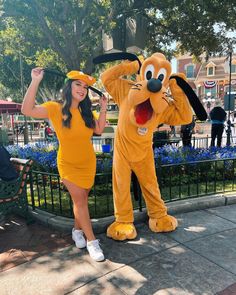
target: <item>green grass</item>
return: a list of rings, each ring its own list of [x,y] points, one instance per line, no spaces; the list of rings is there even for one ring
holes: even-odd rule
[[[209,165],[204,164],[197,166],[196,165],[165,167],[160,171],[157,171],[159,185],[161,190],[162,197],[165,202],[169,202],[177,200],[203,196],[216,193],[227,192],[235,190],[234,180],[236,173],[236,168],[230,166],[227,170],[221,161],[216,168],[213,164]],[[69,194],[65,189],[63,185],[59,180],[59,176],[55,174],[50,176],[33,173],[33,191],[35,206],[42,209],[55,214],[69,217],[73,217],[72,203]],[[113,215],[114,208],[113,205],[112,180],[111,173],[97,174],[95,180],[95,184],[90,192],[88,202],[91,218],[98,218]],[[139,205],[134,199],[132,194],[133,209],[137,209]],[[28,196],[29,204],[32,204],[30,189],[28,187]],[[142,199],[142,205],[145,206],[145,203]]]
[[[177,200],[197,197],[224,192],[229,192],[235,189],[235,186],[232,180],[226,180],[225,182],[221,181],[217,181],[216,183],[203,181],[197,184],[193,182],[189,184],[173,185],[170,187],[162,187],[161,191],[162,197],[165,202],[169,202]],[[34,185],[34,194],[35,206],[51,213],[68,217],[73,217],[72,207],[72,203],[68,192],[61,190],[61,205],[62,211],[60,208],[59,188],[53,188],[51,189],[49,185],[42,186],[38,191],[36,185]],[[98,218],[113,215],[114,209],[113,203],[112,186],[110,182],[106,184],[97,185],[90,191],[88,203],[91,218]],[[138,209],[138,202],[134,200],[133,195],[132,196],[132,201],[134,209]],[[28,189],[28,202],[32,205],[30,193]],[[145,203],[143,199],[142,203],[145,208]]]

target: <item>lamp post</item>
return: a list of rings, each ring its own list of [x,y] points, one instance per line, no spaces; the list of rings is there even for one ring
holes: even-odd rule
[[[110,52],[125,51],[130,52],[137,53],[144,49],[147,41],[147,33],[148,19],[143,15],[143,11],[139,9],[134,9],[130,10],[124,11],[118,15],[117,14],[116,21],[116,26],[113,30],[110,37],[104,32],[102,33],[103,49],[106,52]],[[134,11],[135,10],[136,14],[134,17],[130,17],[130,11]]]
[[[232,71],[231,66],[232,68],[232,48],[229,53],[229,92],[228,96],[229,94],[228,101],[228,112],[227,127],[226,132],[227,138],[226,145],[229,146],[230,146],[231,132],[231,128],[230,113],[231,97],[231,83]]]
[[[24,97],[24,84],[23,71],[22,58],[21,54],[19,54],[20,64],[20,75],[21,87],[22,97]],[[24,144],[28,144],[29,140],[28,128],[27,119],[25,115],[24,116],[24,127],[23,131],[24,139]]]

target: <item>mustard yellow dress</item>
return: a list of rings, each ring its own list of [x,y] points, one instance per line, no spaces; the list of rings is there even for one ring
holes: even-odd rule
[[[57,164],[60,177],[73,183],[82,188],[88,189],[93,186],[96,170],[96,158],[91,139],[93,133],[93,129],[86,127],[84,121],[78,108],[71,108],[70,111],[72,115],[71,124],[71,128],[64,127],[62,124],[62,104],[55,102],[47,102],[40,105],[47,109],[49,118],[52,123],[59,142],[59,149],[57,155]]]

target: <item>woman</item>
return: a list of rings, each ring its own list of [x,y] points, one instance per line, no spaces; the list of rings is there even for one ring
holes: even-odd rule
[[[47,102],[38,106],[35,105],[35,99],[39,85],[43,77],[44,73],[42,68],[34,68],[31,73],[32,81],[25,95],[21,110],[24,115],[31,116],[37,118],[46,118],[51,120],[59,142],[59,148],[57,156],[57,163],[60,176],[64,184],[67,188],[73,201],[73,207],[75,219],[75,224],[72,233],[72,238],[78,248],[82,248],[86,247],[91,257],[96,261],[100,261],[104,260],[104,256],[98,240],[95,237],[93,232],[88,209],[88,194],[93,184],[96,170],[96,158],[91,141],[92,133],[101,134],[105,126],[106,120],[107,97],[103,96],[100,101],[101,110],[98,120],[95,120],[91,110],[91,103],[88,94],[88,87],[94,84],[96,80],[94,78],[79,71],[72,71],[67,74],[67,80],[63,89],[63,104],[56,102]],[[83,234],[85,234],[87,241],[85,239]]]

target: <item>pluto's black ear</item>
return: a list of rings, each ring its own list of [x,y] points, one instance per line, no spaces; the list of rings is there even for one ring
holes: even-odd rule
[[[204,108],[199,99],[189,84],[182,78],[174,75],[169,78],[171,79],[175,79],[179,87],[183,90],[189,101],[196,115],[199,120],[204,121],[207,119],[207,114]]]
[[[92,90],[92,91],[96,93],[100,96],[102,97],[103,95],[103,93],[99,90],[91,86],[87,87]]]
[[[138,75],[140,71],[140,69],[142,64],[138,57],[134,54],[126,52],[118,52],[116,53],[109,53],[95,57],[93,60],[93,63],[96,64],[105,63],[113,61],[122,60],[128,60],[133,61],[137,60],[139,64],[139,68]]]
[[[59,76],[66,78],[66,75],[62,72],[58,70],[55,69],[45,68],[43,69],[45,73],[51,74]]]

